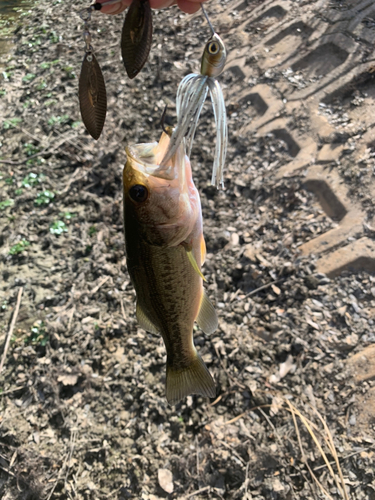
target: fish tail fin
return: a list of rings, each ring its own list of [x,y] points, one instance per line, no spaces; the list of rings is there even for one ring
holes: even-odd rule
[[[216,396],[216,387],[214,381],[205,364],[198,353],[196,352],[193,360],[189,366],[182,368],[176,369],[167,361],[166,392],[166,396],[167,400],[170,405],[175,405],[182,399],[191,394],[198,394],[206,397],[213,398]]]

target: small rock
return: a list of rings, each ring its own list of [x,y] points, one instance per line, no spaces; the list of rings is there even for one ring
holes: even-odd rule
[[[173,476],[171,472],[167,469],[159,469],[158,472],[158,481],[161,488],[168,493],[172,493],[174,489],[173,480]]]

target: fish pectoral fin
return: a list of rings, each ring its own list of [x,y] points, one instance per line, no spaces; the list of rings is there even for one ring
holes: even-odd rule
[[[151,333],[157,334],[159,331],[158,329],[145,313],[143,309],[141,307],[138,301],[137,300],[136,311],[136,315],[140,326],[145,330]]]
[[[204,264],[206,257],[206,246],[203,234],[202,233],[201,240],[201,261],[202,265]]]
[[[206,280],[201,271],[196,260],[191,248],[190,248],[186,245],[185,244],[185,249],[189,260],[193,268],[204,281],[206,281]]]
[[[208,334],[212,334],[216,330],[218,326],[218,319],[217,314],[212,304],[207,296],[204,290],[203,291],[200,308],[196,321],[197,323],[204,333]]]
[[[214,381],[205,364],[197,352],[195,352],[194,358],[190,365],[184,368],[174,369],[172,364],[167,360],[166,394],[167,401],[171,405],[175,405],[182,399],[191,394],[198,394],[206,397],[213,398],[216,396],[216,387]]]

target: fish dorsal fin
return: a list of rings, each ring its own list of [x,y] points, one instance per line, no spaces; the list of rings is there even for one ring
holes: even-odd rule
[[[206,280],[201,271],[196,260],[191,248],[190,248],[187,246],[185,246],[185,249],[189,260],[193,268],[204,281],[206,281]]]
[[[137,300],[136,311],[136,315],[140,326],[145,330],[151,333],[157,334],[159,331],[158,329],[154,324],[147,316],[141,307],[138,301]]]
[[[199,326],[203,331],[204,333],[209,334],[213,333],[217,329],[218,325],[218,319],[217,314],[212,304],[207,296],[204,290],[203,291],[200,308],[196,321]]]

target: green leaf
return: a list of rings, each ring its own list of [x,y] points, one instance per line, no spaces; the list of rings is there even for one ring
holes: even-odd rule
[[[15,128],[18,124],[22,122],[22,119],[20,118],[11,118],[13,119],[5,120],[3,123],[3,129],[6,130],[13,128]]]
[[[14,200],[12,199],[8,199],[1,202],[0,203],[0,210],[4,210],[8,207],[12,206],[14,204]]]
[[[45,325],[43,321],[36,322],[31,329],[30,335],[24,340],[25,344],[29,343],[33,345],[39,344],[44,347],[47,343],[49,339],[48,335],[46,333],[45,329]]]
[[[37,197],[34,201],[35,204],[38,205],[47,205],[52,201],[55,196],[55,195],[52,191],[46,190],[45,191],[38,193]]]
[[[36,87],[36,89],[40,91],[40,90],[44,90],[47,86],[47,83],[45,81],[41,81]]]
[[[77,214],[73,214],[69,212],[60,212],[59,215],[61,217],[63,217],[67,220],[71,220],[74,216],[75,218]]]
[[[38,174],[31,172],[23,179],[22,184],[23,187],[30,188],[35,186],[42,182],[43,182],[46,177],[46,176],[42,174]],[[27,154],[29,155],[29,151]]]
[[[29,245],[30,247],[30,242],[24,239],[22,239],[22,240],[10,248],[9,253],[11,255],[16,255],[23,252]]]
[[[68,232],[68,229],[66,225],[63,221],[58,220],[51,224],[50,229],[51,234],[60,235],[65,232]]]
[[[52,116],[48,121],[48,125],[53,126],[57,124],[64,124],[68,123],[70,119],[69,115],[64,115],[60,116]]]
[[[32,73],[29,73],[23,77],[22,80],[23,82],[27,83],[33,80],[36,76],[36,75]]]

